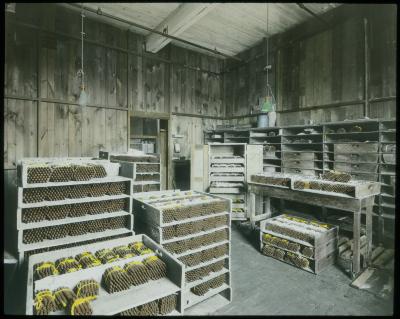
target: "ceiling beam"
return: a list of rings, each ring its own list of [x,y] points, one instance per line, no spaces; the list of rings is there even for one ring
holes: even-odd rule
[[[178,36],[207,14],[219,4],[215,3],[183,3],[156,27],[155,30],[174,36]],[[159,34],[151,33],[146,38],[146,50],[155,53],[157,52],[169,43],[173,39],[160,36]]]

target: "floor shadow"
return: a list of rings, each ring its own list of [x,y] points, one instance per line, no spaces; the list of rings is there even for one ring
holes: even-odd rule
[[[232,224],[232,228],[236,230],[237,233],[241,235],[241,237],[251,244],[255,250],[259,251],[260,244],[259,239],[259,231],[256,230],[251,227],[250,223],[246,222],[233,222]]]

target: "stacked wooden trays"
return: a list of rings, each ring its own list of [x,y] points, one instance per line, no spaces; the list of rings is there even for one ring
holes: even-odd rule
[[[307,271],[317,274],[329,265],[335,262],[338,238],[338,227],[333,225],[325,224],[285,214],[270,219],[261,221],[260,228],[260,250],[266,255],[290,264]]]
[[[28,267],[27,292],[26,307],[26,314],[32,315],[34,305],[35,293],[43,289],[55,290],[60,287],[66,287],[72,289],[82,280],[92,279],[100,283],[105,270],[111,267],[118,266],[123,267],[128,263],[141,261],[152,256],[157,256],[167,265],[167,276],[156,280],[152,280],[138,286],[133,286],[129,289],[117,292],[111,294],[106,291],[101,283],[97,298],[90,303],[93,310],[93,315],[115,315],[133,308],[170,295],[177,294],[177,302],[176,309],[168,315],[177,315],[182,314],[183,310],[181,297],[181,292],[184,280],[183,271],[183,264],[150,238],[145,235],[136,235],[117,239],[99,242],[94,244],[78,246],[73,248],[63,249],[33,255],[29,256]],[[142,255],[126,258],[120,258],[114,261],[88,268],[62,274],[53,275],[40,279],[35,280],[33,270],[34,265],[43,262],[54,262],[58,259],[64,257],[75,256],[84,252],[90,252],[93,254],[102,249],[111,249],[123,245],[127,245],[134,242],[141,242],[153,251]],[[50,313],[50,315],[63,315],[67,314],[64,309]]]
[[[183,291],[183,305],[185,309],[201,303],[210,298],[218,298],[220,305],[231,302],[230,241],[231,237],[230,228],[230,217],[231,201],[215,195],[192,191],[163,191],[133,195],[133,204],[138,228],[165,248],[170,250],[173,255],[185,264],[184,271],[186,280]],[[164,210],[173,207],[176,203],[183,211],[199,205],[207,210],[208,205],[215,203],[224,203],[227,209],[208,214],[199,214],[195,216],[185,216],[181,219],[171,219],[164,216]],[[193,248],[187,245],[192,241],[196,242],[204,239],[205,245],[197,245]],[[174,230],[175,234],[170,234],[169,229]],[[188,224],[190,229],[184,229]],[[215,222],[216,217],[220,222]],[[219,249],[222,253],[218,254]],[[216,285],[215,281],[219,281]]]
[[[93,160],[86,158],[67,158],[59,159],[39,158],[37,159],[23,159],[18,166],[19,185],[18,190],[17,217],[18,243],[19,258],[22,262],[25,253],[41,249],[66,245],[98,238],[104,238],[124,234],[132,234],[133,220],[131,205],[132,183],[130,179],[118,176],[119,164],[110,162],[106,160]],[[73,165],[84,166],[90,164],[100,165],[104,168],[103,177],[77,181],[71,176],[64,176],[65,182],[52,182],[44,178],[42,183],[28,183],[28,172],[31,167],[55,167]],[[119,219],[123,220],[123,226],[119,227],[107,223],[107,231],[101,227],[96,233],[96,225],[106,220],[120,224]],[[74,230],[73,234],[62,236],[63,233],[67,233],[74,225],[83,227],[87,230]],[[50,238],[45,238],[40,234],[46,231],[54,233]],[[27,238],[29,232],[30,237],[35,237],[33,241]]]

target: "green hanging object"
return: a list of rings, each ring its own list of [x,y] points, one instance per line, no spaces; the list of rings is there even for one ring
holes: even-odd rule
[[[265,96],[263,104],[261,105],[261,109],[260,111],[264,113],[274,111],[276,110],[276,103],[275,98],[272,92],[272,90],[269,84],[267,84],[267,96]]]

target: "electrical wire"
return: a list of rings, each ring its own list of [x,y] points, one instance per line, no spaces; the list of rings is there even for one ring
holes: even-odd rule
[[[84,40],[83,42],[84,31],[83,27],[84,21],[83,23],[84,17],[83,4],[82,2],[81,13],[81,89],[84,90],[84,67],[83,54]]]

